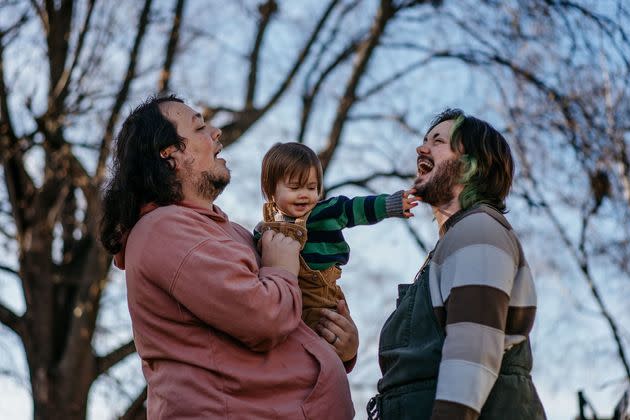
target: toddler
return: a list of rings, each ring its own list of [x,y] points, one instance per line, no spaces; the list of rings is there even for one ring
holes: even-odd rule
[[[341,266],[348,262],[350,249],[343,236],[342,229],[359,225],[374,224],[388,217],[412,217],[411,209],[417,205],[417,198],[409,195],[414,191],[399,191],[391,195],[387,194],[349,198],[342,196],[332,197],[321,201],[323,177],[321,163],[313,150],[301,143],[276,143],[265,155],[262,163],[261,186],[266,202],[263,206],[263,221],[256,226],[254,233],[257,240],[267,229],[273,229],[293,238],[301,243],[299,281],[303,302],[302,319],[313,330],[319,319],[318,307],[336,310],[338,301],[345,297],[336,282],[341,276]]]

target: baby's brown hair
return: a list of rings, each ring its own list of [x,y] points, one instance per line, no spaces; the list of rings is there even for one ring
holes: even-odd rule
[[[261,189],[264,197],[267,201],[272,202],[276,187],[279,181],[289,179],[297,178],[300,184],[305,185],[308,179],[310,168],[315,167],[317,174],[317,186],[318,194],[321,196],[323,188],[323,173],[321,163],[314,151],[307,146],[303,144],[295,142],[277,143],[273,145],[265,155],[262,162],[261,181]]]

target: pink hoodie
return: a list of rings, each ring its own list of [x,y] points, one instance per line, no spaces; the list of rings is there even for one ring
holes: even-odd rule
[[[283,269],[263,267],[249,232],[229,219],[218,207],[204,209],[182,204],[163,207],[150,207],[130,232],[123,259],[116,259],[126,270],[128,301],[136,345],[148,385],[148,419],[161,419],[350,419],[354,414],[345,368],[332,348],[301,321],[301,297],[296,277]]]

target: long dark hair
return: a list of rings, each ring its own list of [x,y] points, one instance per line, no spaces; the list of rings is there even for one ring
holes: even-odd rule
[[[165,97],[151,97],[132,111],[125,121],[116,139],[111,172],[111,177],[104,190],[102,203],[103,215],[100,226],[101,242],[110,253],[115,254],[122,250],[125,237],[139,219],[141,207],[145,204],[152,203],[159,205],[167,205],[180,201],[182,197],[181,185],[177,178],[171,161],[160,156],[160,151],[172,145],[183,149],[184,143],[177,133],[176,128],[160,111],[159,104],[170,101],[184,103],[181,99],[172,95]]]
[[[434,118],[427,133],[437,125],[444,121],[453,120],[454,122],[451,134],[451,150],[462,154],[460,158],[462,165],[462,177],[459,181],[465,186],[459,197],[461,208],[466,209],[477,203],[485,203],[491,205],[501,212],[506,212],[505,200],[511,188],[514,170],[514,164],[510,148],[504,137],[490,124],[480,119],[465,115],[461,109],[447,109]]]

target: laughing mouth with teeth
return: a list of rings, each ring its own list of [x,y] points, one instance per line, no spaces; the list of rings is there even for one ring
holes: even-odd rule
[[[430,172],[433,168],[434,167],[434,163],[430,160],[426,158],[419,158],[418,161],[417,166],[419,175],[424,175]]]

